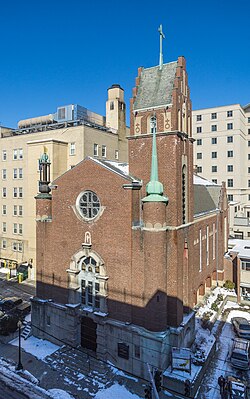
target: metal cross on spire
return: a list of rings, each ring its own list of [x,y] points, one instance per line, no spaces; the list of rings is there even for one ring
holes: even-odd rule
[[[162,25],[161,23],[158,29],[159,34],[160,32],[160,49],[159,64],[160,70],[162,69],[163,61],[162,43],[162,39],[165,39],[165,36],[162,29]]]

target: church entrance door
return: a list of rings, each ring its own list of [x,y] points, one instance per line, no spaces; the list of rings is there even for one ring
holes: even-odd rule
[[[81,320],[81,346],[87,349],[89,349],[93,351],[96,351],[97,346],[96,341],[97,337],[96,333],[97,325],[91,318],[87,317],[82,317]]]

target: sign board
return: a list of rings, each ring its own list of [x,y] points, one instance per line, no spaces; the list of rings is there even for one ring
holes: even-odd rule
[[[183,370],[184,371],[188,371],[190,374],[191,372],[191,350],[187,348],[179,348],[173,347],[172,350],[172,370],[175,369]]]

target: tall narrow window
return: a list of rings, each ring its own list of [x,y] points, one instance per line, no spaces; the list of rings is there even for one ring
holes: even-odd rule
[[[207,226],[206,229],[206,263],[208,267],[209,264],[209,226]]]
[[[187,207],[186,194],[187,196],[186,189],[186,184],[187,186],[186,178],[187,180],[186,171],[186,166],[184,165],[182,169],[182,221],[184,225],[186,223],[187,215]]]
[[[2,169],[2,180],[6,180],[7,176],[7,173],[6,169]]]
[[[202,232],[200,228],[199,233],[199,256],[200,254],[199,258],[200,256],[199,263],[199,270],[201,273],[202,269]]]
[[[75,155],[76,151],[76,146],[75,142],[71,142],[73,143],[70,143],[70,155]]]
[[[19,234],[21,234],[22,236],[23,232],[23,228],[22,224],[19,224],[19,231],[18,229]]]
[[[102,157],[105,157],[106,159],[106,146],[104,145],[102,145]]]
[[[13,160],[17,160],[18,156],[18,151],[19,150],[15,149],[13,151]]]
[[[156,133],[157,129],[157,123],[156,116],[152,116],[150,119],[150,132],[152,133]]]
[[[114,103],[112,100],[110,103],[110,110],[114,110]]]
[[[94,156],[98,156],[98,144],[94,143],[94,147],[93,152]]]
[[[215,223],[213,223],[213,260],[215,260],[215,239],[216,237],[215,236],[216,232],[215,227]]]

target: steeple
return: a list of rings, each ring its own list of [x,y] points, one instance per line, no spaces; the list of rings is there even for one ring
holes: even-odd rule
[[[151,170],[151,174],[149,183],[147,183],[146,188],[146,190],[147,196],[142,199],[143,202],[164,202],[168,205],[168,197],[163,196],[163,185],[162,183],[158,181],[158,161],[157,156],[156,135],[156,129],[153,130],[152,147],[152,153]]]

